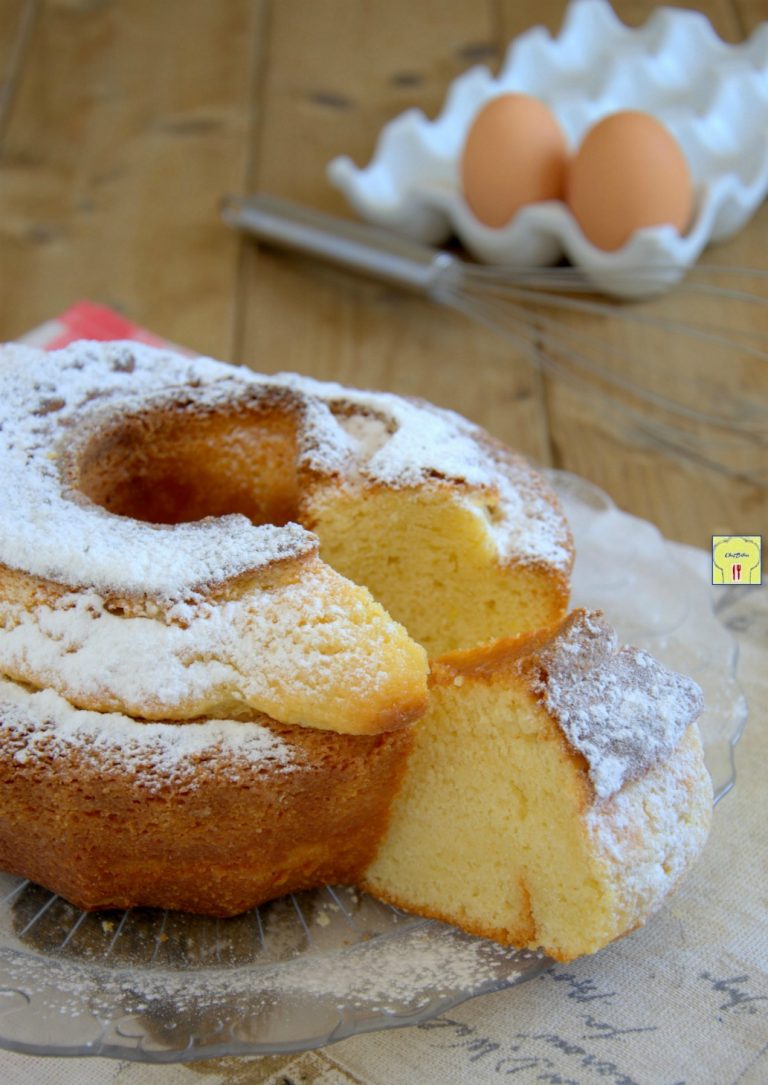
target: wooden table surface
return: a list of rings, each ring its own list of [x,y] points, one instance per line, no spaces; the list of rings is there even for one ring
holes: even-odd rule
[[[366,163],[381,124],[412,105],[435,115],[451,79],[477,61],[497,65],[510,38],[537,22],[557,29],[565,7],[562,0],[53,0],[0,0],[0,338],[12,339],[84,297],[106,303],[172,341],[269,372],[288,369],[365,386],[418,394],[464,413],[539,462],[574,471],[606,489],[623,508],[655,522],[666,535],[708,548],[711,533],[768,533],[767,488],[693,461],[680,461],[633,431],[614,411],[542,373],[511,343],[446,309],[311,263],[261,249],[221,226],[216,209],[223,194],[265,190],[341,214],[352,214],[325,178],[325,164],[340,152]],[[705,12],[723,38],[736,42],[768,16],[768,0],[708,0],[691,6]],[[716,251],[720,263],[761,266],[768,250],[768,207],[763,207],[742,234]],[[688,387],[693,405],[702,406],[695,343],[668,346],[669,387]],[[588,327],[616,355],[644,346],[638,326],[594,318]],[[768,405],[768,365],[733,374],[765,412]],[[616,11],[630,24],[642,23],[655,4],[618,0]],[[753,473],[766,470],[766,446],[756,440],[740,461]],[[717,302],[686,309],[686,319],[710,316]]]

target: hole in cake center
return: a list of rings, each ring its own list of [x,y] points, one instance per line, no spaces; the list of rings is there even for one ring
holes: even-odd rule
[[[296,422],[286,413],[242,408],[233,411],[231,405],[225,412],[191,410],[177,407],[121,417],[92,436],[78,456],[76,486],[83,494],[108,511],[145,522],[175,524],[235,513],[243,514],[256,524],[281,524],[297,519]]]

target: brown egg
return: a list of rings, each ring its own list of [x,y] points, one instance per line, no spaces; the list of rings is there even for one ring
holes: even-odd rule
[[[485,225],[498,228],[507,224],[522,206],[546,200],[563,198],[568,151],[566,139],[555,116],[543,102],[526,95],[509,93],[490,100],[479,112],[472,123],[461,157],[461,184],[465,199],[476,218]]]
[[[589,131],[569,164],[566,186],[566,200],[585,236],[597,247],[610,252],[621,248],[637,229],[668,224],[684,234],[692,216],[694,199],[693,186],[688,164],[679,145],[664,125],[651,115],[637,111],[622,111],[605,117]]]

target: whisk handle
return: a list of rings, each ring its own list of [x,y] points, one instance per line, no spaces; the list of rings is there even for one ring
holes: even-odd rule
[[[460,262],[453,256],[380,229],[341,218],[273,196],[256,195],[245,197],[227,196],[221,206],[221,216],[227,224],[274,246],[313,256],[326,262],[396,286],[427,295],[437,300],[446,286],[460,276]]]

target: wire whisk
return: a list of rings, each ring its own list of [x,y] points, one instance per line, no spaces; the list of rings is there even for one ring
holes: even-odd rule
[[[616,428],[619,436],[762,487],[768,486],[768,270],[696,264],[681,281],[681,268],[616,269],[615,276],[630,275],[634,284],[647,276],[649,300],[629,302],[601,297],[580,270],[569,267],[539,268],[493,267],[470,263],[448,252],[436,250],[370,226],[338,218],[272,196],[226,198],[221,213],[227,223],[273,245],[315,257],[332,264],[426,296],[461,313],[517,345],[533,366],[601,408],[601,418]],[[631,349],[621,331],[628,323],[633,326]]]

